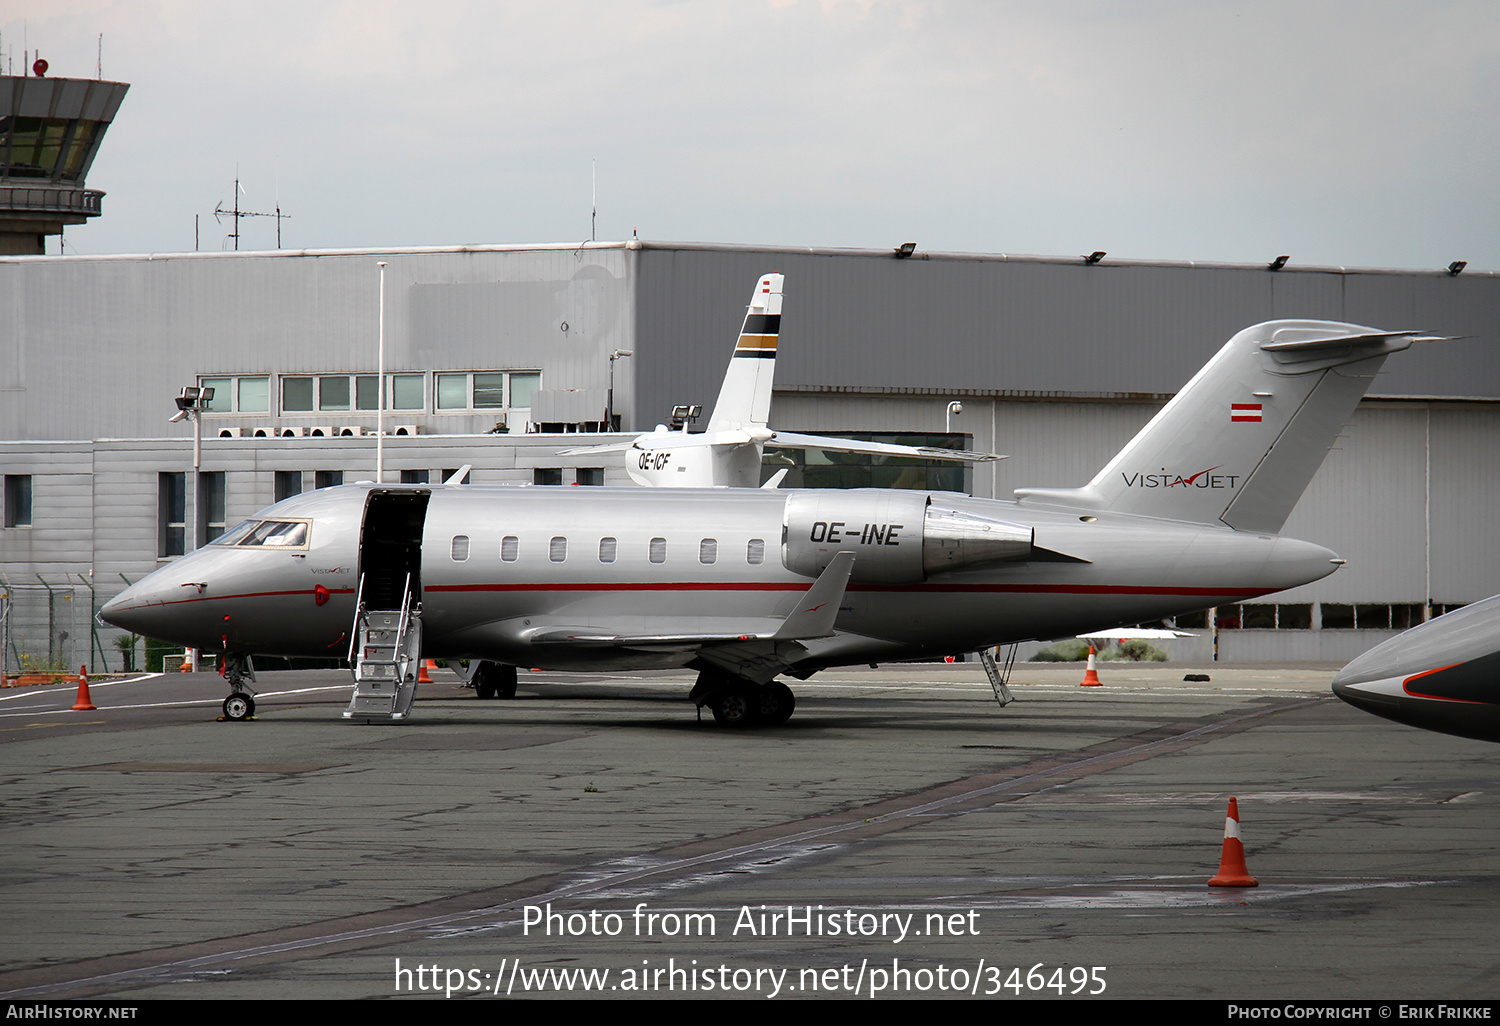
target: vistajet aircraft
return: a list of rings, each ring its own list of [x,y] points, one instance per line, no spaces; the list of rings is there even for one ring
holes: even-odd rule
[[[684,425],[670,430],[664,425],[631,441],[563,450],[558,454],[570,456],[623,452],[630,477],[638,484],[659,487],[757,487],[760,483],[764,448],[804,448],[947,461],[990,461],[1005,458],[991,453],[933,447],[919,447],[774,431],[768,425],[783,300],[784,275],[773,273],[759,278],[706,431],[691,434]],[[766,487],[777,487],[785,471],[766,482]]]
[[[346,717],[370,720],[408,715],[417,656],[481,660],[475,680],[481,697],[514,692],[516,665],[573,671],[690,666],[700,672],[691,697],[724,724],[780,723],[791,715],[795,698],[778,674],[804,679],[825,667],[931,657],[1121,626],[1275,592],[1320,579],[1342,562],[1325,547],[1276,535],[1384,360],[1419,336],[1335,322],[1280,320],[1241,330],[1085,487],[1017,490],[1017,502],[908,490],[648,489],[350,485],[302,494],[269,507],[222,537],[138,582],[105,606],[104,619],[132,632],[222,653],[232,688],[224,713],[234,719],[252,713],[250,654],[348,657],[357,688]]]
[[[1373,648],[1344,667],[1331,682],[1334,693],[1350,705],[1397,722],[1473,739],[1500,742],[1500,594],[1454,611],[1413,628]]]

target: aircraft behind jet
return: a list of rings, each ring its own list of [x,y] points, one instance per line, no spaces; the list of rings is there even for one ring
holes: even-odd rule
[[[764,448],[816,448],[821,450],[934,460],[974,462],[1005,458],[991,453],[933,447],[918,447],[776,431],[767,426],[782,313],[784,275],[772,272],[758,280],[706,431],[694,434],[682,421],[639,436],[634,441],[562,450],[559,455],[571,456],[624,452],[627,472],[637,484],[660,487],[753,487],[760,486]],[[776,486],[784,473],[773,476],[766,486]]]
[[[1500,741],[1500,594],[1464,607],[1417,626],[1373,648],[1345,666],[1334,678],[1331,688],[1338,697],[1357,708],[1407,725],[1478,740]]]
[[[576,671],[686,667],[699,671],[690,697],[726,725],[777,724],[791,716],[796,697],[780,675],[802,679],[831,666],[927,658],[1134,624],[1296,587],[1332,573],[1340,561],[1326,547],[1276,535],[1388,354],[1408,348],[1420,336],[1333,322],[1280,320],[1238,332],[1087,486],[1071,489],[1020,489],[1014,502],[914,490],[778,490],[349,485],[282,500],[203,548],[144,578],[103,607],[106,621],[136,633],[222,653],[232,689],[224,713],[238,719],[253,711],[250,654],[348,657],[357,688],[346,717],[368,720],[404,717],[411,709],[417,657],[479,660],[474,682],[481,697],[515,693],[517,666]]]

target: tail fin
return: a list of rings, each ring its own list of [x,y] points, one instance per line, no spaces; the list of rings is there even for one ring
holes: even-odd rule
[[[1086,487],[1069,489],[1031,488],[1015,490],[1021,500],[1206,523],[1221,522],[1238,531],[1278,533],[1388,355],[1425,339],[1413,331],[1390,332],[1346,323],[1308,320],[1277,320],[1256,325],[1237,333]]]
[[[763,428],[768,421],[782,306],[783,274],[771,273],[761,277],[757,284],[706,431]]]

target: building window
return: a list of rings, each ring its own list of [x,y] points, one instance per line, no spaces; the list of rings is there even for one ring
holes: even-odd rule
[[[32,475],[4,475],[4,527],[11,528],[32,526]]]
[[[158,557],[163,558],[183,555],[185,551],[186,515],[185,474],[181,472],[159,474],[158,523]]]
[[[562,468],[539,468],[534,468],[533,483],[537,485],[562,485]]]
[[[494,411],[510,409],[530,409],[532,392],[539,386],[540,373],[536,372],[475,371],[471,372],[444,372],[436,374],[436,408],[441,411]]]
[[[310,412],[314,411],[314,377],[281,377],[282,398],[281,405],[282,411],[287,413]]]
[[[275,471],[274,491],[275,501],[279,502],[287,498],[300,494],[303,490],[303,473],[299,471]]]
[[[605,484],[605,468],[578,468],[576,475],[577,483],[581,486],[601,486]]]
[[[282,413],[377,411],[379,402],[378,376],[371,374],[326,374],[314,376],[284,376],[280,378]],[[387,410],[425,410],[425,374],[389,374],[390,389]],[[265,412],[268,378],[240,378],[238,412]],[[216,391],[212,412],[232,412],[226,407],[220,408],[219,395]],[[215,385],[232,379],[205,379],[201,382]]]
[[[389,408],[396,410],[425,410],[425,374],[397,374],[390,376],[391,388],[391,400]]]
[[[264,375],[254,376],[220,377],[199,377],[198,382],[201,387],[214,388],[214,398],[208,402],[207,413],[269,413],[269,377]]]
[[[406,484],[424,484],[429,483],[429,472],[426,470],[401,470],[401,483]]]
[[[199,477],[199,491],[195,514],[195,531],[198,547],[207,544],[224,534],[227,526],[226,517],[226,478],[224,472],[200,472]]]
[[[315,471],[315,488],[320,489],[339,486],[343,484],[343,471],[332,470],[334,471]]]

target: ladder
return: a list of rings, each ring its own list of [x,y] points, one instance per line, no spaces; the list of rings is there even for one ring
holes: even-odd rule
[[[368,610],[364,604],[365,576],[361,574],[349,660],[354,674],[355,688],[349,705],[342,715],[345,719],[363,723],[400,721],[409,715],[416,692],[416,682],[421,646],[421,610],[413,595],[411,574],[406,574],[400,609]]]
[[[1008,689],[1007,683],[1014,666],[1018,645],[1012,644],[1005,660],[1003,673],[997,665],[990,648],[979,651],[979,656],[997,701],[1002,708],[1015,699]]]

